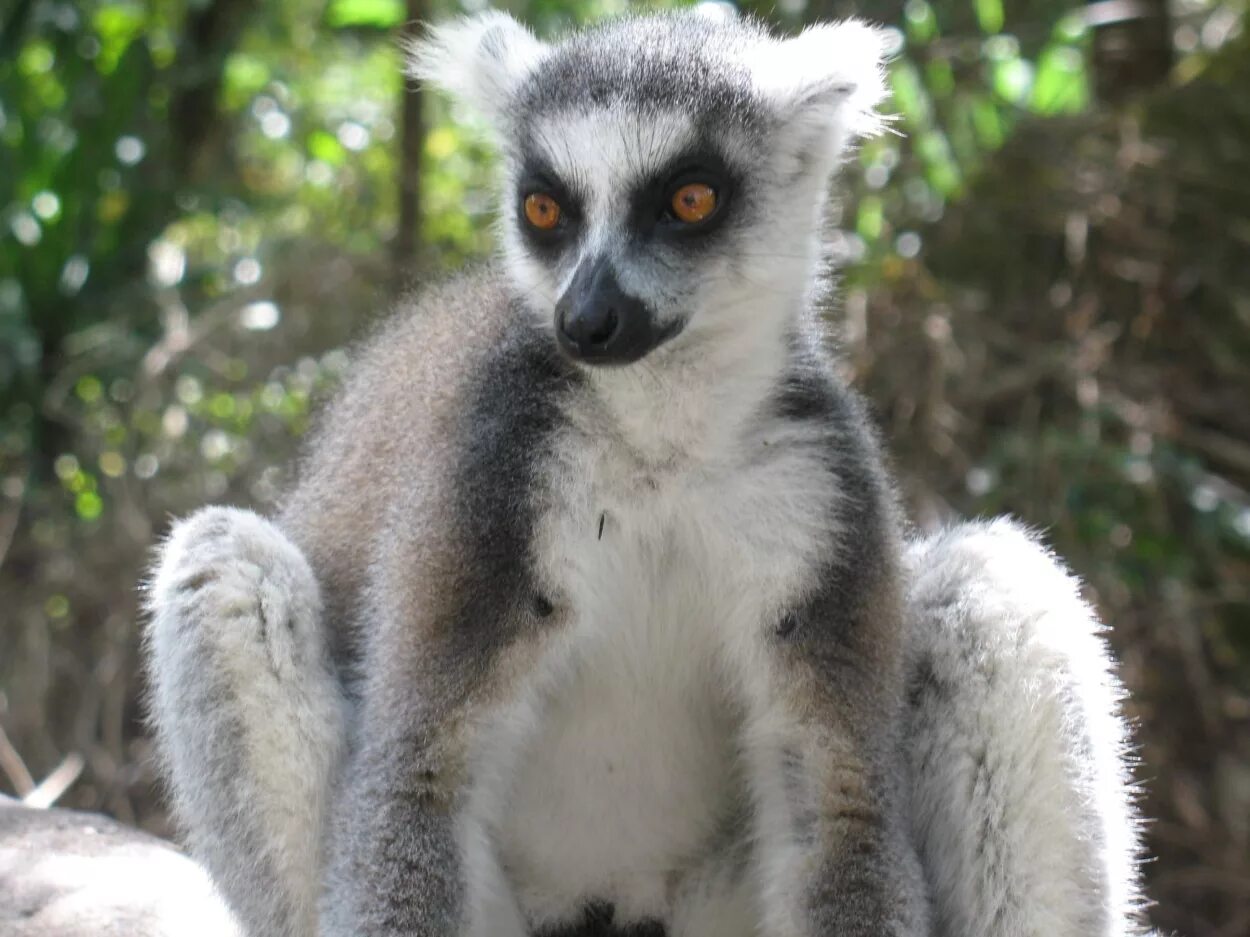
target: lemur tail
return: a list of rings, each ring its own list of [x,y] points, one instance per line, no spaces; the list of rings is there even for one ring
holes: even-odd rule
[[[251,937],[310,937],[316,933],[326,806],[345,737],[343,695],[326,653],[317,583],[302,554],[274,525],[247,511],[211,507],[176,525],[162,549],[149,594],[151,619],[146,638],[151,689],[150,710],[156,745],[173,799],[174,812],[194,856],[204,864]]]
[[[912,615],[907,752],[911,770],[913,827],[932,889],[937,937],[1137,937],[1143,933],[1138,875],[1139,827],[1129,775],[1128,731],[1120,711],[1121,692],[1096,617],[1080,597],[1076,580],[1030,535],[1009,521],[963,525],[914,544],[909,552]]]

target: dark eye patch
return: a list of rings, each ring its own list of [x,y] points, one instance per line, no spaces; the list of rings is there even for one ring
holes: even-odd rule
[[[535,249],[545,253],[554,254],[559,252],[575,239],[580,228],[583,200],[571,187],[567,186],[549,166],[535,157],[526,157],[520,172],[515,193],[513,210],[516,214],[520,230]],[[527,197],[536,193],[550,196],[558,203],[560,211],[560,221],[552,228],[545,230],[537,228],[526,220],[525,203]]]
[[[636,237],[647,239],[657,238],[670,241],[681,241],[703,237],[721,226],[732,211],[733,196],[738,187],[736,177],[728,165],[713,149],[697,149],[680,156],[635,188],[630,199],[629,227]],[[716,206],[709,216],[695,224],[682,221],[673,214],[672,201],[678,191],[690,184],[703,184],[711,187],[715,192]]]

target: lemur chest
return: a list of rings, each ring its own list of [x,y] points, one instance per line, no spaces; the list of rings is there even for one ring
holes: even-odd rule
[[[502,856],[522,903],[535,918],[558,916],[580,900],[610,900],[626,918],[664,918],[683,879],[709,860],[709,853],[739,832],[746,795],[736,758],[743,715],[742,674],[827,546],[830,486],[795,481],[802,467],[780,458],[738,471],[625,477],[600,466],[546,517],[539,543],[543,576],[554,585],[569,618],[516,763],[502,827]]]

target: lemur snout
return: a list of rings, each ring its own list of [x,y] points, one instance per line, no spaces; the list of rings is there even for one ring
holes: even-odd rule
[[[561,316],[560,325],[563,335],[582,355],[589,356],[596,350],[605,349],[619,330],[621,320],[614,305],[607,301],[585,303]]]
[[[623,364],[638,360],[655,347],[663,337],[654,329],[652,313],[641,300],[623,291],[610,264],[602,258],[583,261],[570,285],[555,307],[556,331],[561,348],[573,358],[595,364]]]

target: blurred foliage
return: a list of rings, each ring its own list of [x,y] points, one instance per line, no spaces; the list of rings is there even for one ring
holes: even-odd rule
[[[865,145],[848,171],[830,246],[844,274],[836,321],[851,374],[873,397],[919,523],[1010,511],[1039,526],[1086,580],[1112,631],[1140,729],[1156,925],[1195,937],[1239,937],[1250,932],[1250,270],[1250,47],[1243,0],[1073,4],[1049,0],[741,3],[788,30],[820,18],[859,14],[893,25],[898,54],[890,69],[895,131]],[[432,96],[405,110],[396,36],[416,19],[451,15],[454,3],[411,0],[9,0],[0,9],[0,721],[15,750],[0,749],[0,783],[19,789],[77,752],[87,767],[65,800],[164,831],[140,722],[136,582],[168,518],[211,500],[271,506],[314,402],[347,366],[343,346],[406,285],[489,252],[491,155],[478,125]],[[536,0],[506,4],[544,35],[624,10],[624,2]],[[400,218],[419,218],[419,231],[400,231]]]

